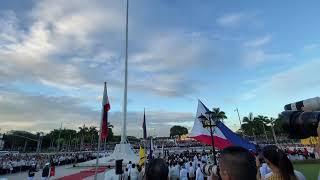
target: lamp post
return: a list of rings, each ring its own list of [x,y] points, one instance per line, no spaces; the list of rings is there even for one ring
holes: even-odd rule
[[[242,127],[241,118],[240,117],[238,108],[237,108],[233,111],[236,111],[239,119],[239,121],[241,133],[243,136]]]
[[[211,111],[209,111],[204,114],[207,114],[209,118],[208,118],[202,114],[198,117],[201,121],[204,127],[208,128],[209,126],[211,139],[213,153],[214,163],[215,164],[217,164],[216,157],[216,153],[214,144],[213,127],[217,126],[216,125],[215,118],[213,118],[213,114],[215,114]],[[213,124],[212,122],[213,120]]]

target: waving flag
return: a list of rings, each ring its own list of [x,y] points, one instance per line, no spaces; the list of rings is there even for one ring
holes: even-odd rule
[[[104,85],[104,91],[102,105],[102,114],[101,131],[101,139],[106,139],[108,136],[108,112],[110,109],[110,104],[108,99],[106,83]]]
[[[147,139],[147,134],[146,127],[146,123],[145,110],[144,111],[143,124],[142,128],[143,126],[143,139]]]
[[[213,128],[214,134],[214,144],[216,148],[221,149],[225,148],[229,146],[240,146],[249,150],[255,151],[256,149],[255,145],[244,139],[239,136],[233,132],[226,126],[223,123],[219,121],[216,126],[216,127]],[[198,117],[201,115],[206,115],[205,113],[209,111],[209,110],[199,99],[198,103],[198,107],[196,117],[194,123],[194,125],[189,136],[203,143],[210,145],[212,145],[211,140],[210,130],[203,127],[203,125],[199,119]]]

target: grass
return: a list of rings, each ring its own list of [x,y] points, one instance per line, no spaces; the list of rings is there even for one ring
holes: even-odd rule
[[[319,173],[320,169],[320,162],[318,161],[304,161],[300,162],[293,162],[294,168],[296,170],[301,171],[299,172],[303,173],[307,180],[317,180],[318,178]]]

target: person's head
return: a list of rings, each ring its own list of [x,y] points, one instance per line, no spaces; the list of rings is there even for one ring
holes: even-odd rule
[[[189,162],[190,166],[192,166],[192,162]]]
[[[244,179],[249,180],[256,180],[257,170],[255,158],[247,149],[240,147],[236,146],[232,146],[232,147],[225,148],[221,153],[219,162],[220,168],[220,175],[222,180],[240,180]]]
[[[270,146],[266,146],[263,150],[263,156],[265,160],[268,165],[274,172],[278,171],[285,180],[295,179],[294,171],[292,163],[290,161],[284,152],[280,149],[273,145],[268,145]]]
[[[168,179],[168,175],[169,171],[168,172],[168,167],[163,159],[157,158],[152,160],[151,160],[149,164],[147,165],[146,170],[146,180],[164,180]]]
[[[129,165],[130,164],[133,162],[129,161]]]

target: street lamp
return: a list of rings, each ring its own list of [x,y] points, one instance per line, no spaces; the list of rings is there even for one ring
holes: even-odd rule
[[[240,129],[242,135],[243,135],[242,128],[241,118],[240,117],[238,108],[237,108],[233,111],[236,111],[239,119]]]
[[[202,114],[198,117],[202,123],[205,128],[209,128],[210,129],[210,133],[212,146],[214,162],[214,164],[217,164],[216,157],[216,153],[214,144],[213,127],[217,126],[216,125],[216,121],[214,117],[213,119],[213,116],[214,112],[210,111],[209,111],[204,114],[207,114],[209,118],[208,118]],[[212,122],[213,120],[213,124]]]

